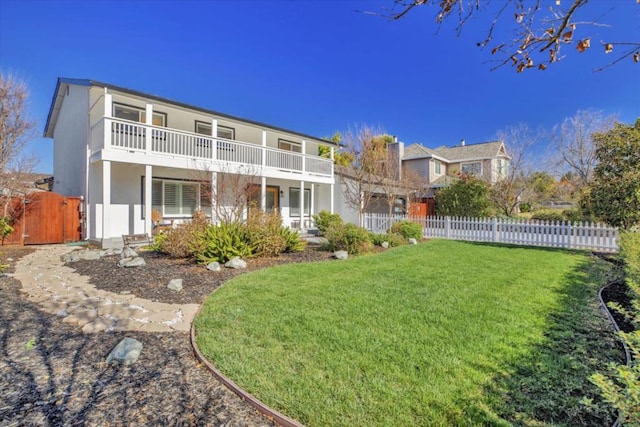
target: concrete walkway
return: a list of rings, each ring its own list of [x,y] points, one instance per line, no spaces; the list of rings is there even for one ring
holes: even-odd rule
[[[130,295],[117,294],[97,289],[89,283],[87,277],[79,275],[72,269],[63,264],[61,257],[77,248],[60,245],[39,246],[36,251],[22,258],[17,262],[14,277],[22,283],[22,290],[29,300],[40,305],[44,311],[58,315],[65,322],[76,324],[86,333],[109,331],[135,331],[156,332],[189,331],[191,323],[199,307],[197,304],[171,304],[155,302]]]

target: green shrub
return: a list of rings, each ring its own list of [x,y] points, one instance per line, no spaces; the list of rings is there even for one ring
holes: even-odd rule
[[[329,227],[334,224],[341,224],[344,222],[338,213],[331,214],[329,211],[323,210],[316,215],[313,215],[314,222],[320,234],[324,235]]]
[[[620,254],[625,264],[625,273],[628,292],[631,299],[631,308],[626,310],[618,305],[609,304],[615,309],[625,315],[631,322],[635,330],[628,333],[621,332],[620,335],[630,350],[632,358],[630,366],[612,364],[610,373],[606,376],[599,372],[591,376],[591,380],[599,387],[603,398],[619,411],[623,425],[634,426],[640,426],[640,232],[629,231],[621,233],[619,241],[620,245]]]
[[[326,230],[326,234],[330,251],[345,250],[350,254],[357,255],[371,251],[373,246],[370,240],[369,232],[365,229],[350,223],[346,224],[340,223],[338,224],[333,224]]]
[[[206,264],[215,261],[223,263],[234,257],[239,257],[246,258],[253,255],[254,249],[251,245],[247,237],[247,231],[245,225],[235,222],[230,223],[222,223],[218,225],[209,225],[204,231],[197,234],[198,240],[195,245],[197,248],[194,255],[199,262]]]
[[[300,239],[299,233],[295,230],[283,226],[279,228],[279,232],[285,242],[284,252],[299,252],[303,251],[306,247],[308,242],[304,240]]]
[[[531,203],[528,203],[524,202],[519,204],[519,208],[521,213],[527,213],[533,211]]]
[[[151,247],[155,250],[165,253],[171,257],[178,258],[189,258],[194,257],[198,246],[198,235],[204,231],[207,226],[207,222],[206,218],[197,217],[186,223],[181,224],[177,227],[159,234],[154,237],[154,243]]]
[[[381,246],[383,242],[387,242],[389,245],[389,247],[395,247],[400,246],[407,243],[407,239],[405,239],[402,235],[394,233],[384,233],[380,234],[374,233],[370,233],[370,239],[371,243],[377,246]]]
[[[563,217],[568,221],[574,223],[572,222],[576,222],[585,221],[586,219],[583,215],[581,211],[577,209],[566,209],[562,211],[562,213]]]
[[[413,238],[420,240],[422,237],[423,232],[422,227],[419,223],[407,221],[399,221],[394,224],[391,228],[391,232],[399,234],[406,239]]]
[[[283,229],[281,216],[276,212],[264,212],[259,209],[250,209],[246,224],[246,237],[249,244],[253,249],[253,254],[260,257],[276,256],[285,251],[287,244],[286,239],[279,230]]]
[[[537,212],[532,215],[531,219],[543,221],[564,221],[565,219],[561,212],[549,210],[542,210]]]
[[[0,235],[2,239],[3,243],[5,241],[4,240],[8,235],[14,231],[14,228],[10,225],[13,221],[11,217],[0,217]]]

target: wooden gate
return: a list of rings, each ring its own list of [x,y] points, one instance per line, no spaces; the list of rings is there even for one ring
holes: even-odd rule
[[[81,202],[80,197],[67,197],[51,192],[35,192],[25,196],[25,198],[19,197],[14,198],[13,202],[15,215],[13,224],[14,232],[5,238],[4,244],[17,244],[28,245],[65,243],[81,240],[81,214],[80,210]]]

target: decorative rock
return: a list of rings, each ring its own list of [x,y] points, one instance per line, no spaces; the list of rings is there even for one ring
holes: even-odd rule
[[[348,252],[346,251],[340,250],[342,251],[335,251],[334,254],[334,258],[340,260],[344,260],[348,259]]]
[[[231,259],[225,264],[226,269],[227,268],[238,269],[243,269],[247,267],[247,266],[246,262],[239,257],[235,257]]]
[[[389,246],[389,242],[385,242],[387,241],[381,243],[381,247],[387,249]]]
[[[168,289],[173,290],[178,292],[182,290],[183,288],[183,280],[181,279],[172,279],[167,286]]]
[[[312,237],[305,237],[304,240],[306,240],[309,244],[314,245],[324,245],[328,244],[328,240],[324,237],[316,236]]]
[[[131,364],[136,362],[142,350],[143,345],[140,341],[127,337],[118,343],[107,357],[106,362],[109,363],[116,363]]]
[[[106,256],[117,255],[121,254],[123,249],[121,248],[110,248],[102,250],[99,252],[101,256]]]
[[[132,258],[127,257],[120,260],[117,265],[118,267],[122,267],[129,268],[142,266],[146,265],[146,264],[145,260],[141,257],[135,256],[137,257],[130,257]]]
[[[127,246],[123,248],[121,254],[121,259],[128,258],[133,258],[138,257],[138,256],[137,252],[128,246]]]
[[[78,251],[76,251],[66,254],[62,257],[62,261],[65,263],[71,263],[76,262],[80,260],[80,258],[77,252]]]
[[[417,240],[414,238],[409,238],[409,244],[411,245],[415,245],[417,244]]]
[[[217,272],[221,271],[221,265],[217,262],[212,262],[208,264],[207,264],[206,268],[211,271]]]

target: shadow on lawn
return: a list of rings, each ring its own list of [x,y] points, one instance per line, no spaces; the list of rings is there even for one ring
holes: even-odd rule
[[[486,387],[486,394],[503,397],[494,403],[491,411],[475,410],[476,419],[483,420],[488,424],[499,424],[498,419],[504,420],[515,425],[536,425],[551,424],[555,425],[606,426],[614,423],[616,415],[600,397],[597,388],[587,378],[597,371],[606,372],[608,362],[624,362],[624,353],[609,321],[600,307],[597,297],[598,289],[606,283],[608,266],[601,262],[586,261],[573,270],[566,278],[564,287],[560,290],[560,304],[558,310],[548,316],[544,339],[523,355],[508,363],[502,374]],[[585,285],[590,278],[595,284]],[[543,250],[559,250],[544,248]]]
[[[228,410],[230,393],[217,383],[213,383],[207,372],[197,367],[189,346],[187,334],[173,333],[157,334],[137,332],[121,333],[83,334],[78,327],[67,324],[54,316],[45,313],[20,295],[20,283],[11,277],[0,277],[0,291],[3,299],[0,305],[0,425],[170,425],[174,426],[227,424],[235,425]],[[126,335],[144,343],[144,350],[139,360],[133,365],[106,364],[105,359],[113,347]],[[255,416],[252,410],[240,408],[234,416]]]

